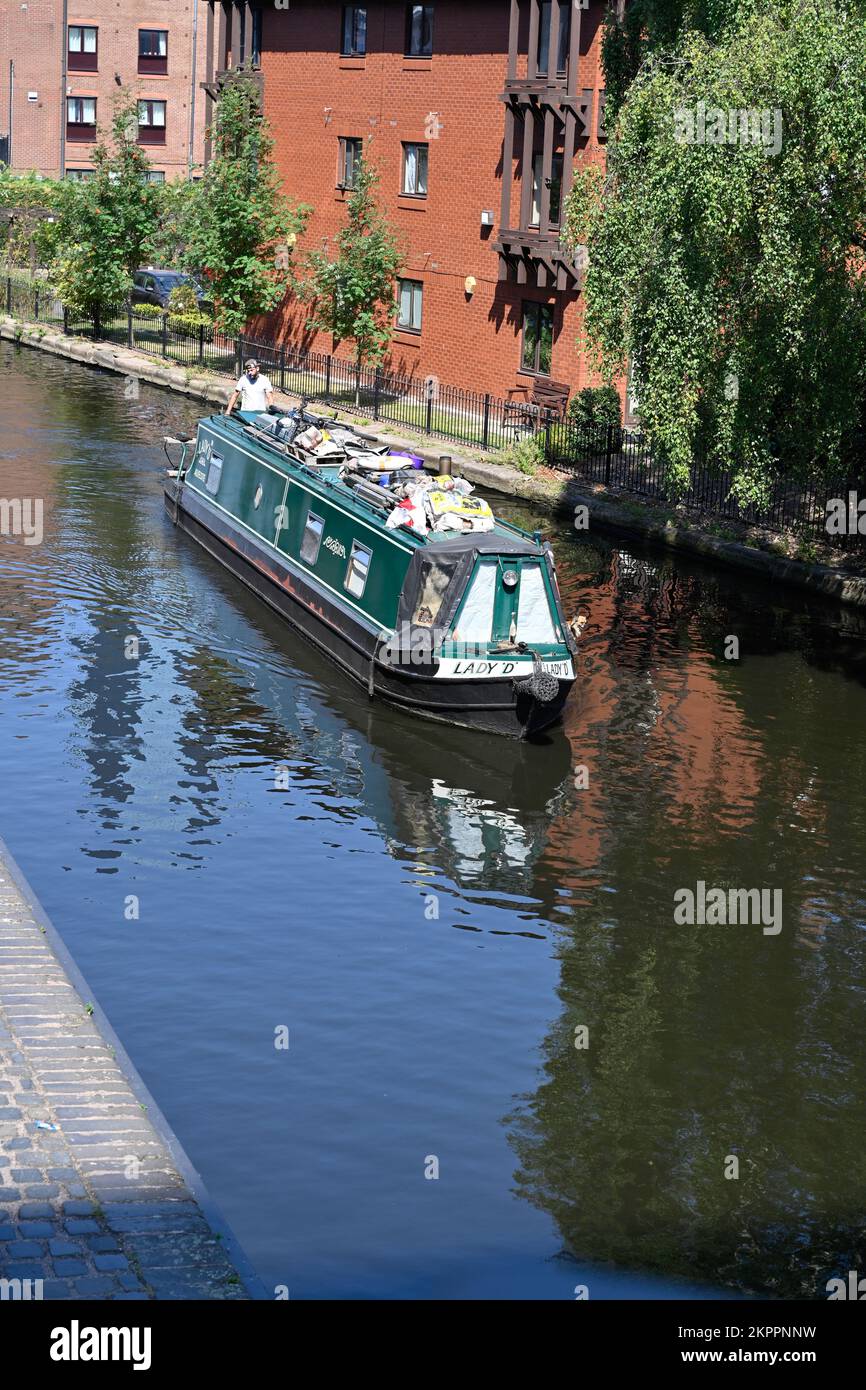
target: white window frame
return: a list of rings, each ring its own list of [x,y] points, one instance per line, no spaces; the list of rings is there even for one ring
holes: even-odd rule
[[[397,305],[396,326],[400,331],[416,333],[420,334],[423,321],[423,294],[424,286],[423,282],[409,277],[401,277],[397,283]],[[410,287],[410,311],[408,322],[403,317],[403,302],[404,286]]]
[[[356,187],[358,165],[363,156],[363,140],[359,137],[340,136],[339,144],[338,187],[345,190],[352,190]]]
[[[402,184],[401,191],[403,195],[419,198],[426,198],[428,193],[429,147],[426,142],[404,141],[402,145]],[[414,161],[414,171],[410,174],[411,162]],[[410,156],[410,151],[415,153]]]
[[[67,52],[72,53],[91,53],[96,54],[98,50],[98,26],[86,25],[68,25],[68,31]],[[86,46],[86,38],[89,34],[93,36],[92,47]],[[73,35],[78,35],[78,47],[73,44]]]
[[[138,40],[139,48],[138,57],[146,59],[163,58],[167,59],[168,30],[157,28],[142,28],[138,30]],[[160,35],[159,46],[160,50],[157,54],[151,53],[143,54],[141,51],[141,36],[145,33],[155,33]]]
[[[160,99],[147,98],[138,100],[138,128],[165,130],[166,126],[166,100]],[[154,118],[142,119],[142,112],[148,113],[148,108],[152,109]],[[161,108],[162,120],[156,119],[157,108]]]
[[[88,97],[66,96],[67,124],[96,126],[97,97]],[[75,105],[80,105],[82,116],[80,120],[70,114],[70,108]],[[87,119],[84,113],[88,104],[92,109],[92,119]]]
[[[342,19],[341,46],[341,56],[350,57],[366,57],[367,51],[367,22],[368,18],[366,5],[347,4],[343,6]],[[363,47],[358,46],[358,18],[359,12],[363,12]]]

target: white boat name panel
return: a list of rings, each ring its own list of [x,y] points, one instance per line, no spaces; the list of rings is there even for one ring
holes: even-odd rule
[[[533,672],[533,665],[531,661],[519,660],[489,660],[453,658],[441,658],[436,673],[436,679],[448,679],[472,677],[502,678],[511,676],[528,678]],[[572,680],[574,676],[573,664],[570,658],[556,661],[542,661],[542,668],[545,673],[564,680]]]

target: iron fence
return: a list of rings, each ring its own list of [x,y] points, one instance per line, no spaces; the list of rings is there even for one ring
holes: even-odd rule
[[[833,476],[819,475],[803,479],[779,476],[773,480],[765,504],[740,503],[732,493],[733,477],[730,471],[706,458],[694,458],[687,488],[671,497],[663,465],[640,430],[631,431],[611,425],[585,429],[563,421],[547,427],[547,456],[552,465],[583,478],[663,503],[675,503],[715,519],[759,526],[772,531],[798,530],[840,546],[863,545],[865,538],[856,531],[830,536],[827,531],[828,504],[835,499],[847,499],[852,492],[866,499],[866,484],[862,470],[854,476],[847,472]]]
[[[228,336],[206,323],[190,325],[178,317],[128,303],[99,317],[77,317],[66,311],[43,279],[6,276],[5,312],[23,320],[63,325],[63,332],[114,343],[157,356],[189,369],[199,368],[238,376],[246,359],[254,355],[276,388],[379,422],[393,424],[485,452],[508,448],[524,437],[543,430],[547,462],[563,472],[661,502],[675,502],[717,519],[760,525],[775,531],[796,528],[826,540],[827,501],[856,492],[866,498],[862,469],[855,478],[818,476],[801,482],[780,476],[774,481],[766,506],[742,505],[731,495],[732,475],[706,459],[695,458],[687,490],[673,499],[670,495],[663,464],[641,432],[613,426],[588,427],[557,419],[552,411],[441,383],[434,376],[422,380],[338,357],[246,336]],[[865,539],[856,532],[829,538],[841,545],[862,545]]]

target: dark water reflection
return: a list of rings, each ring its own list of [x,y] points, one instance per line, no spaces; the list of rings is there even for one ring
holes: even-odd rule
[[[580,679],[563,728],[536,749],[434,728],[370,704],[171,527],[160,511],[161,435],[194,422],[197,406],[146,388],[129,400],[119,380],[5,347],[1,495],[45,498],[45,544],[0,539],[0,825],[166,1112],[269,1284],[288,1283],[293,1296],[569,1296],[579,1281],[595,1296],[676,1296],[685,1281],[752,1292],[821,1298],[829,1275],[862,1266],[864,906],[861,866],[866,798],[863,729],[866,620],[742,581],[551,528],[568,610],[584,601],[592,613]],[[674,926],[673,891],[702,879],[713,886],[782,888],[784,928]],[[723,659],[727,634],[740,637],[740,662]],[[291,1029],[288,1053],[272,1046],[279,1026]],[[439,1181],[424,1180],[426,1156],[439,1158]],[[724,1178],[729,1155],[739,1158],[739,1179]]]

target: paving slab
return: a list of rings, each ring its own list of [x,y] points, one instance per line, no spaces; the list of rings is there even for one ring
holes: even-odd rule
[[[67,950],[0,839],[0,1298],[91,1299],[264,1299],[266,1295],[247,1258],[134,1067]]]

